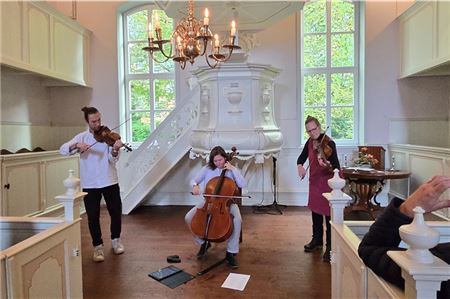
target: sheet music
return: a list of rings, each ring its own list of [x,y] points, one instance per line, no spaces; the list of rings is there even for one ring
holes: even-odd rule
[[[250,278],[250,275],[239,274],[235,273],[230,273],[222,285],[223,288],[228,288],[243,291],[247,283]]]

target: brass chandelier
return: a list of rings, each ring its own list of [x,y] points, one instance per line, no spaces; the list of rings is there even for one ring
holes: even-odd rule
[[[194,16],[194,9],[193,0],[189,0],[188,7],[188,16],[184,18],[176,25],[175,29],[168,39],[163,39],[160,23],[157,14],[154,22],[156,39],[154,36],[151,23],[149,21],[148,36],[148,46],[141,49],[149,52],[153,60],[158,63],[162,63],[170,59],[178,63],[182,69],[185,69],[187,60],[193,65],[197,56],[204,56],[209,67],[214,68],[221,62],[225,62],[230,58],[233,51],[242,48],[237,45],[236,32],[237,28],[234,20],[232,20],[230,34],[227,44],[220,45],[219,35],[215,34],[213,35],[209,27],[209,13],[206,7],[202,24]],[[166,58],[162,61],[158,61],[154,55],[159,52]],[[163,46],[169,43],[170,45],[166,51]],[[226,49],[225,54],[221,54],[221,48]]]

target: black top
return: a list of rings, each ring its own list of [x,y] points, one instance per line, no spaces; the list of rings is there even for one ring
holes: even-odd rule
[[[332,153],[330,157],[327,160],[331,163],[332,169],[340,169],[340,165],[337,154],[335,141],[331,140],[328,144],[331,148],[332,149]],[[297,165],[301,164],[303,165],[308,158],[309,151],[308,146],[309,148],[309,142],[313,142],[311,138],[309,138],[305,144],[303,149],[297,160]],[[320,141],[324,136],[323,132],[319,137],[318,139],[319,143]]]
[[[387,251],[394,250],[398,251],[403,249],[398,247],[401,240],[399,233],[399,226],[411,223],[413,219],[400,212],[399,207],[403,201],[398,198],[394,198],[384,212],[372,225],[360,244],[358,249],[358,253],[364,263],[378,275],[387,281],[403,289],[404,289],[404,280],[401,275],[401,268],[387,255]],[[450,265],[450,243],[442,243],[429,250],[432,254],[438,257]],[[437,298],[450,298],[450,280],[441,283],[441,291],[438,291]]]

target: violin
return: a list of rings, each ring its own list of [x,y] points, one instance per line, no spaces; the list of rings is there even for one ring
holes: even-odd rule
[[[322,161],[330,170],[332,170],[332,166],[330,162],[329,163],[328,158],[332,155],[333,151],[330,145],[329,144],[332,140],[326,133],[329,128],[329,126],[328,125],[324,132],[322,138],[320,142],[317,140],[313,140],[313,149],[315,152],[317,156],[318,161]],[[307,172],[311,164],[308,164],[307,169],[306,167],[305,173]],[[301,181],[302,180],[304,179],[305,175],[301,177]]]
[[[116,141],[121,139],[121,136],[117,133],[112,131],[106,126],[101,126],[98,130],[94,132],[94,137],[97,143],[98,142],[105,143],[110,146],[114,145]],[[121,145],[128,151],[132,151],[131,147],[126,144]]]
[[[331,138],[327,135],[324,132],[324,134],[320,142],[320,143],[316,140],[313,141],[313,148],[317,155],[318,159],[323,160],[321,161],[329,166],[331,166],[329,160],[328,162],[328,158],[332,155],[333,151],[329,144],[331,142]]]
[[[239,190],[234,181],[234,180],[225,176],[227,169],[223,169],[220,176],[216,176],[207,182],[204,193],[205,197],[205,203],[202,208],[198,208],[191,222],[191,229],[194,234],[202,238],[206,241],[215,242],[222,242],[229,239],[233,231],[233,220],[230,211],[230,206],[233,202],[233,197],[239,195]],[[236,153],[236,148],[232,147],[232,153],[228,155],[227,161],[230,161]]]

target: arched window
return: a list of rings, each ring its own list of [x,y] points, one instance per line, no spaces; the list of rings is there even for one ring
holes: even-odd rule
[[[312,115],[319,119],[324,130],[329,124],[331,129],[326,132],[339,144],[354,144],[358,142],[358,122],[360,94],[359,96],[359,5],[358,1],[334,0],[314,0],[305,4],[302,14],[301,39],[301,75],[302,85],[301,96],[303,125],[307,115]],[[302,130],[302,140],[306,142],[308,135]]]
[[[156,58],[162,63],[157,63],[150,58],[148,52],[141,49],[147,45],[148,31],[149,23],[153,23],[156,14],[159,16],[161,27],[163,31],[163,36],[169,36],[173,29],[173,20],[166,15],[164,11],[160,10],[154,5],[147,5],[137,7],[123,13],[122,18],[123,22],[123,77],[125,102],[122,109],[125,111],[126,119],[130,118],[126,125],[127,140],[133,143],[139,143],[145,140],[151,133],[165,118],[175,107],[176,103],[175,72],[173,60],[164,61],[161,54]]]

